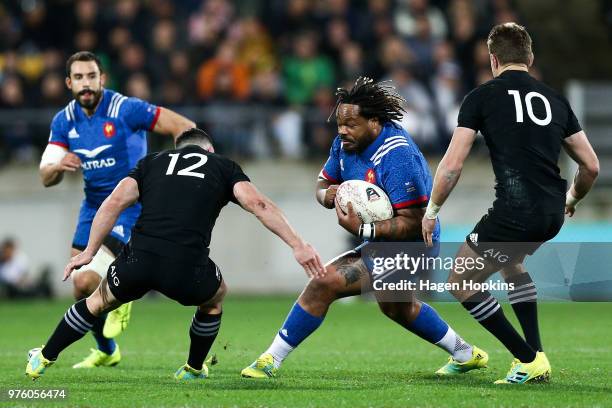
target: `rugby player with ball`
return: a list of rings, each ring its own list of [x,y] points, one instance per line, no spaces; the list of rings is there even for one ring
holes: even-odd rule
[[[332,145],[329,158],[319,176],[316,195],[317,201],[326,208],[335,208],[340,226],[364,240],[364,245],[371,241],[422,242],[421,223],[432,186],[432,178],[425,158],[405,130],[395,122],[402,118],[404,99],[387,83],[374,83],[370,78],[360,77],[350,90],[339,88],[337,92],[338,100],[335,112],[339,132]],[[362,246],[339,255],[327,264],[325,277],[311,279],[293,306],[269,348],[249,366],[242,370],[242,377],[257,378],[275,377],[282,362],[294,349],[321,325],[331,304],[337,299],[362,294],[362,288],[370,284],[368,270],[360,255]],[[465,342],[429,305],[416,299],[413,294],[407,294],[405,301],[381,301],[377,295],[378,304],[383,313],[406,329],[427,341],[440,347],[450,354],[449,362],[436,372],[441,375],[453,375],[485,367],[488,360],[487,353]],[[434,239],[439,240],[439,223],[434,234]]]

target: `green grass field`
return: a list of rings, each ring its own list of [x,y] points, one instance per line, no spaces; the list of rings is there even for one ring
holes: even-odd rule
[[[134,306],[131,326],[119,339],[124,361],[116,367],[83,371],[71,370],[71,365],[83,357],[94,344],[90,335],[66,350],[41,379],[34,383],[24,376],[27,350],[44,343],[69,304],[68,299],[51,303],[0,303],[0,406],[177,407],[220,406],[356,407],[360,406],[409,407],[477,407],[612,406],[612,344],[610,340],[612,304],[542,304],[540,310],[544,344],[553,367],[553,379],[549,385],[495,386],[491,382],[505,375],[512,357],[456,303],[435,304],[439,311],[465,338],[488,351],[491,357],[488,369],[451,379],[438,379],[432,374],[446,359],[445,353],[408,333],[382,315],[375,304],[358,301],[334,305],[322,327],[286,360],[279,379],[269,380],[242,379],[238,373],[267,347],[294,300],[290,298],[242,298],[229,296],[227,300],[221,331],[213,348],[220,362],[211,369],[211,378],[198,383],[177,383],[172,377],[173,372],[185,362],[188,345],[188,329],[193,310],[168,301],[144,300]],[[68,389],[68,399],[56,402],[7,401],[7,388]]]

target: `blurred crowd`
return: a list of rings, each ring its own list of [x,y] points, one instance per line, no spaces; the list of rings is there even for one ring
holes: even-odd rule
[[[53,294],[50,281],[51,277],[51,269],[47,266],[43,267],[39,274],[34,274],[30,269],[28,258],[25,254],[19,247],[15,239],[11,237],[6,237],[0,244],[0,299],[5,297],[11,299],[33,298],[38,297],[51,298]]]
[[[69,101],[70,96],[64,85],[66,57],[78,50],[92,50],[101,57],[108,77],[107,87],[179,110],[186,106],[197,108],[189,111],[195,121],[209,129],[226,152],[247,156],[270,155],[304,157],[325,155],[335,134],[335,123],[326,121],[335,103],[334,89],[339,86],[350,86],[358,75],[367,75],[379,80],[391,80],[407,101],[404,124],[425,151],[441,151],[445,147],[456,120],[458,105],[467,91],[491,77],[485,37],[493,24],[521,20],[510,0],[147,0],[9,0],[0,4],[0,109],[1,145],[0,162],[10,160],[27,161],[36,159],[45,144],[48,127],[11,119],[10,111],[37,108],[56,110]]]

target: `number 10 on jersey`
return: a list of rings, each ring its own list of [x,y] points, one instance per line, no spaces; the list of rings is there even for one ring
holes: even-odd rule
[[[532,122],[540,126],[545,126],[551,123],[552,117],[550,104],[546,97],[539,93],[531,91],[525,95],[525,103],[528,115]],[[520,94],[518,90],[508,90],[509,95],[513,96],[516,110],[516,121],[520,123],[524,122],[523,116],[523,109]],[[537,118],[533,111],[532,99],[535,97],[541,99],[545,107],[546,115],[543,119]]]

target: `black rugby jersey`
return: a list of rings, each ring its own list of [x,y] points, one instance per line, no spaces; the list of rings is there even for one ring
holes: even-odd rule
[[[489,149],[496,181],[496,198],[493,208],[527,213],[544,214],[553,214],[564,210],[567,183],[560,175],[558,161],[563,139],[582,130],[567,100],[559,93],[530,76],[526,71],[508,70],[496,78],[481,85],[468,94],[463,101],[458,118],[458,126],[469,128],[482,133]]]
[[[211,153],[195,145],[188,145],[182,148],[151,154],[141,159],[129,175],[137,181],[140,195],[139,200],[142,204],[142,212],[134,228],[131,242],[133,247],[166,256],[178,258],[195,263],[206,263],[208,256],[212,230],[221,209],[231,201],[236,202],[233,192],[234,183],[249,180],[238,164],[229,159],[217,154]]]

